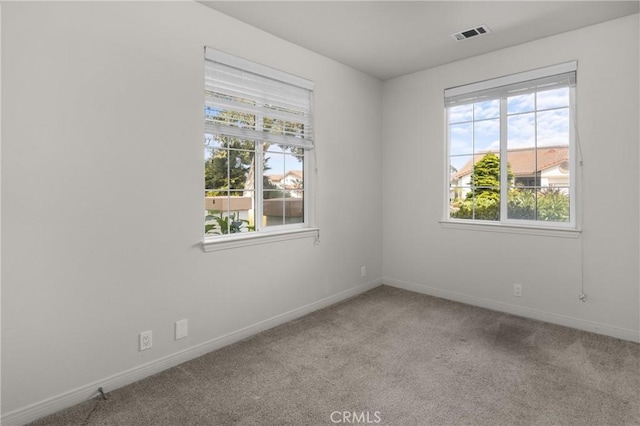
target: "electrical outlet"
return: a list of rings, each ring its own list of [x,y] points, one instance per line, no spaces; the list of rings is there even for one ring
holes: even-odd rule
[[[150,330],[142,332],[139,335],[139,351],[143,351],[151,348],[152,346],[152,332],[153,331]]]
[[[184,319],[175,322],[175,340],[181,339],[187,337],[188,333],[188,319]]]
[[[514,284],[513,291],[515,297],[522,297],[522,285],[520,284]]]
[[[366,266],[361,266],[361,277],[366,277]]]

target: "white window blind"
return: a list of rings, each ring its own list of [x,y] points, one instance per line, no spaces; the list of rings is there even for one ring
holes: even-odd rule
[[[484,100],[516,95],[524,93],[563,87],[575,87],[576,81],[577,61],[573,61],[520,73],[505,76],[461,86],[445,89],[444,98],[446,107],[477,102]]]
[[[236,137],[313,150],[313,138],[311,110],[313,89],[313,83],[305,79],[271,68],[244,60],[208,47],[205,50],[205,107],[210,113],[205,121],[205,133],[222,134]],[[255,121],[242,118],[248,116],[256,117]]]

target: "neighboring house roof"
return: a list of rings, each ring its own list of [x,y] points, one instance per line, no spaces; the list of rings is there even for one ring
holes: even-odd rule
[[[514,176],[531,176],[536,172],[540,172],[565,162],[569,160],[569,147],[546,147],[537,149],[532,148],[508,150],[508,162]],[[499,156],[499,152],[484,152],[474,155],[473,162],[470,160],[458,171],[452,174],[452,179],[458,179],[473,172],[473,165],[482,159],[486,154],[491,153],[495,154]],[[536,151],[537,153],[537,168],[536,165]]]
[[[267,177],[271,183],[277,183],[281,182],[284,176],[285,175],[280,174],[278,175],[267,175]]]
[[[280,184],[288,177],[292,177],[300,181],[304,180],[303,179],[303,172],[300,170],[291,170],[286,173],[287,174],[269,175],[267,176],[270,181],[274,184]]]
[[[286,173],[285,177],[290,176],[292,176],[298,179],[303,179],[303,174],[301,170],[292,170]]]

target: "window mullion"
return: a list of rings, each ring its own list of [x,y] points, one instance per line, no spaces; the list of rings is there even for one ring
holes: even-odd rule
[[[231,190],[232,185],[231,180],[231,159],[232,151],[230,148],[230,144],[228,141],[226,148],[227,159],[226,164],[226,178],[227,182],[226,195],[226,209],[223,214],[229,219],[231,212],[230,208]],[[230,232],[229,221],[227,221],[227,226],[226,232],[228,233]]]
[[[263,206],[263,183],[264,169],[263,171],[264,162],[263,141],[255,140],[255,175],[254,177],[255,181],[254,186],[255,190],[254,195],[254,223],[256,231],[260,231],[262,228]],[[256,115],[256,129],[262,133],[264,124],[263,123],[263,115]]]
[[[534,186],[533,190],[534,202],[534,207],[533,216],[535,221],[538,221],[538,198],[540,191],[542,183],[542,176],[540,176],[540,180],[538,180],[538,113],[539,115],[538,106],[538,92],[537,89],[534,93],[533,102],[534,100],[534,144],[533,157],[534,167],[533,171],[534,179]]]
[[[508,184],[508,166],[507,115],[507,98],[503,96],[500,100],[500,222],[506,221],[508,217]]]
[[[476,175],[475,166],[476,147],[475,146],[475,130],[476,126],[475,117],[475,103],[472,109],[471,134],[472,150],[472,169],[473,181],[470,187],[472,195],[472,219],[475,220],[476,218],[476,210],[477,206],[476,193],[476,189],[478,185],[478,180]]]

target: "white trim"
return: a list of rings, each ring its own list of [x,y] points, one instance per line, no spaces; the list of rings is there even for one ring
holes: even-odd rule
[[[333,295],[289,311],[184,350],[144,364],[124,371],[28,406],[2,415],[1,422],[3,426],[13,426],[22,425],[85,401],[98,395],[97,390],[101,386],[106,393],[162,371],[234,343],[263,331],[293,320],[315,311],[356,296],[381,285],[383,280],[379,278]]]
[[[451,88],[445,89],[444,94],[446,98],[453,97],[509,85],[527,81],[570,72],[577,70],[577,60],[568,62],[504,76]]]
[[[432,287],[427,285],[399,280],[387,277],[383,277],[382,281],[386,285],[450,300],[497,311],[581,330],[634,342],[640,342],[640,332],[634,330],[621,328],[572,317],[520,306],[510,304],[442,289]],[[576,296],[576,303],[581,303],[577,298]]]
[[[487,221],[457,220],[443,220],[439,222],[442,228],[464,230],[470,230],[487,232],[496,232],[522,234],[529,235],[554,237],[577,238],[581,235],[581,230],[573,228],[553,227],[545,227],[533,225],[527,226],[519,226],[511,224],[499,223],[501,222],[492,223]]]
[[[310,90],[314,90],[314,82],[298,76],[245,59],[227,53],[210,47],[205,46],[205,58],[210,61],[220,63],[266,77],[288,84]]]
[[[272,232],[265,231],[244,233],[226,236],[218,236],[207,239],[202,243],[203,251],[208,252],[230,249],[289,240],[305,238],[319,238],[319,228],[300,228],[291,230]]]

